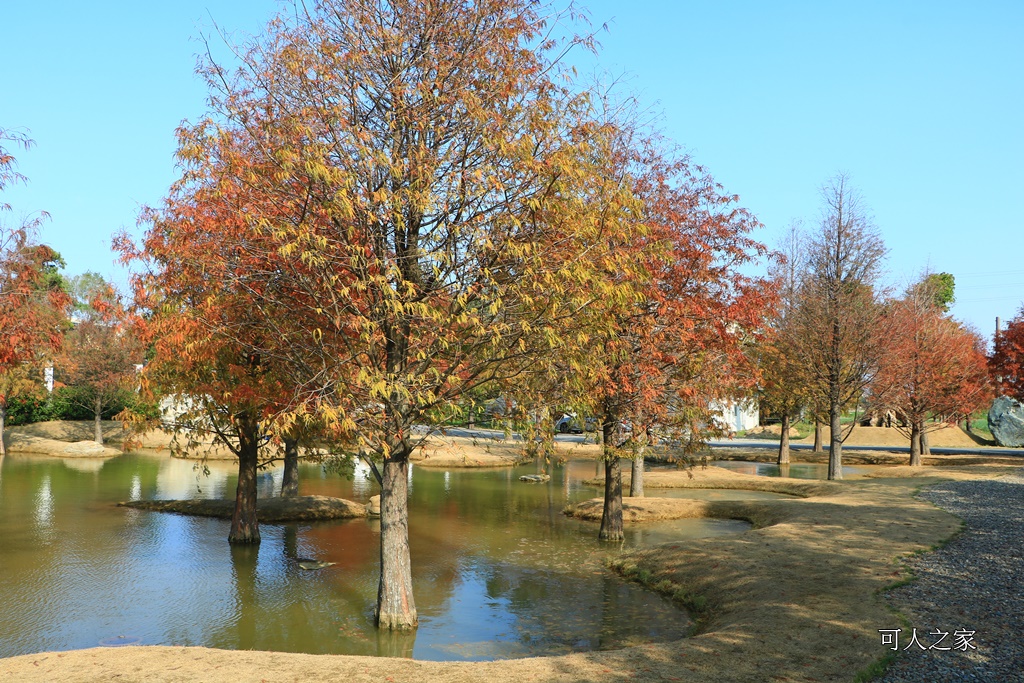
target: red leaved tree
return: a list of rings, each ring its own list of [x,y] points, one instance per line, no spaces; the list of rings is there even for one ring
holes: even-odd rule
[[[989,362],[990,372],[1000,392],[1024,403],[1024,305],[1020,312],[994,340],[994,350]]]
[[[900,419],[898,427],[911,441],[910,466],[921,465],[923,435],[947,424],[953,425],[989,403],[991,394],[982,339],[942,312],[941,305],[927,279],[908,290],[903,298],[889,303],[885,313],[886,352],[881,355],[879,367],[871,388],[872,404],[894,411]]]
[[[0,229],[0,455],[5,452],[2,436],[6,421],[7,403],[10,396],[38,385],[30,377],[30,370],[59,348],[66,325],[66,313],[71,303],[58,271],[63,264],[59,254],[46,245],[37,244],[33,237],[44,214],[15,228]],[[0,129],[0,192],[11,183],[25,180],[17,171],[15,158],[3,143],[13,143],[27,148],[32,142],[22,135]],[[11,207],[0,200],[0,216]]]
[[[620,184],[628,187],[628,213],[613,218],[630,224],[629,231],[608,231],[608,236],[621,235],[629,242],[615,241],[596,266],[612,284],[610,293],[583,315],[590,342],[582,364],[589,372],[584,389],[601,421],[604,439],[605,477],[604,509],[599,537],[604,540],[623,539],[620,457],[634,461],[632,494],[642,495],[643,454],[655,439],[681,439],[694,447],[723,428],[715,422],[715,401],[748,395],[756,383],[756,371],[744,350],[773,301],[772,289],[766,282],[743,275],[741,267],[766,250],[747,235],[758,224],[747,211],[736,206],[737,197],[725,194],[704,169],[666,151],[664,141],[621,130],[611,165],[621,176]]]

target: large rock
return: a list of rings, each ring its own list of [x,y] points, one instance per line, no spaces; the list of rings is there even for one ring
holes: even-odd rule
[[[988,425],[991,432],[998,445],[1006,447],[1024,447],[1024,404],[1008,396],[1000,396],[994,402],[988,413]]]

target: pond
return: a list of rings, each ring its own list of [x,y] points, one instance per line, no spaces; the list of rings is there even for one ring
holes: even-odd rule
[[[419,629],[413,634],[380,634],[371,623],[378,578],[379,521],[366,519],[281,525],[261,525],[262,543],[256,548],[233,548],[226,542],[229,521],[116,508],[120,500],[232,496],[236,480],[232,464],[211,462],[209,477],[196,472],[190,462],[139,452],[105,460],[63,460],[10,455],[0,459],[0,591],[0,657],[43,651],[136,643],[305,652],[401,656],[439,660],[483,660],[609,648],[682,638],[691,626],[687,615],[662,597],[620,579],[604,568],[603,559],[621,549],[597,543],[597,525],[567,518],[561,512],[566,504],[600,495],[598,489],[581,484],[596,473],[595,461],[572,461],[553,468],[550,482],[529,485],[518,480],[520,474],[537,472],[537,465],[492,471],[411,469],[410,536]],[[740,532],[750,526],[734,520],[680,520],[628,527],[623,547]],[[301,467],[301,493],[338,496],[364,502],[378,490],[360,471],[350,480],[312,465]],[[260,497],[280,491],[280,469],[260,474]],[[300,569],[296,557],[337,563],[315,572]]]

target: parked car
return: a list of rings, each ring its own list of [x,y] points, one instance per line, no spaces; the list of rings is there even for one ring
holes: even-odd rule
[[[554,424],[555,433],[570,433],[579,434],[585,431],[590,432],[597,431],[596,419],[592,417],[587,417],[581,420],[575,413],[565,413]]]

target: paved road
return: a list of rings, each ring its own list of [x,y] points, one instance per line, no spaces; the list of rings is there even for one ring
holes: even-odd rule
[[[931,454],[952,455],[984,455],[1017,456],[1024,457],[1024,449],[999,448],[994,447],[953,448],[943,447],[931,447]],[[737,439],[730,440],[712,440],[709,445],[713,448],[745,448],[778,449],[778,442],[769,440]],[[844,445],[844,451],[884,451],[910,453],[910,446],[874,446]],[[810,450],[814,447],[810,444],[791,444],[789,448],[797,450]]]
[[[932,447],[931,452],[938,455],[983,455],[1024,457],[1024,449],[985,447],[962,448]],[[773,440],[739,438],[727,440],[723,439],[709,441],[711,448],[733,448],[778,449],[778,442]],[[447,435],[481,439],[494,438],[502,438],[505,434],[500,430],[477,428],[450,427],[443,432]],[[844,451],[881,451],[909,453],[909,446],[876,446],[844,445]],[[555,440],[559,442],[574,443],[583,443],[585,436],[576,434],[555,434]],[[791,450],[810,450],[814,447],[810,444],[791,444]],[[593,435],[586,435],[589,441],[593,442]],[[513,438],[519,438],[519,434],[513,434]]]

